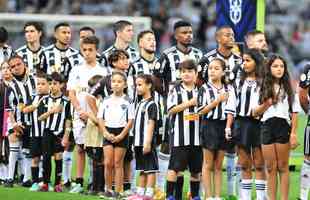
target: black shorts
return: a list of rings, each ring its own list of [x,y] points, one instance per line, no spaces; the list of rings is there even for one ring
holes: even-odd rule
[[[42,140],[43,146],[42,151],[43,149],[43,154],[54,155],[52,154],[63,152],[64,150],[64,148],[61,143],[62,139],[62,137],[60,136],[55,136],[53,132],[48,130],[44,130],[43,138]]]
[[[133,152],[131,147],[127,149],[125,154],[124,161],[124,162],[128,162],[127,163],[132,161],[134,157],[134,152]]]
[[[0,136],[0,164],[6,164],[4,165],[8,164],[9,158],[9,142],[8,137],[4,137]]]
[[[144,155],[143,152],[143,147],[135,147],[134,149],[136,161],[136,170],[141,172],[148,173],[154,173],[158,172],[159,168],[158,164],[158,160],[157,153],[155,148],[152,148],[150,153]]]
[[[126,137],[121,140],[121,141],[117,143],[113,143],[108,140],[104,139],[103,142],[103,146],[109,145],[113,145],[111,146],[115,147],[128,148],[129,138],[128,140],[128,136],[129,132]],[[106,127],[107,131],[112,134],[116,136],[120,134],[122,132],[123,128],[124,127],[120,128],[112,128]]]
[[[306,156],[310,156],[310,131],[309,118],[308,120],[308,124],[305,129],[304,134],[304,155]]]
[[[22,144],[22,148],[25,149],[29,149],[30,147],[30,136],[31,126],[27,125],[24,125],[25,128],[23,130],[23,134],[21,136]]]
[[[202,124],[201,135],[201,146],[206,149],[214,151],[221,150],[227,151],[229,153],[233,153],[235,152],[234,147],[235,149],[235,145],[233,141],[227,141],[225,137],[225,134],[226,120],[204,120]]]
[[[30,152],[31,158],[33,158],[41,156],[43,153],[42,148],[43,150],[43,138],[41,137],[31,137],[30,140]]]
[[[237,117],[234,123],[232,134],[233,134],[233,140],[235,144],[243,148],[248,152],[250,152],[252,148],[259,147],[261,146],[260,133],[261,123],[260,121],[250,117]]]
[[[271,144],[277,143],[284,144],[289,142],[290,134],[290,126],[286,120],[281,118],[280,118],[275,117],[271,118],[262,123],[261,128],[261,143],[266,145]]]
[[[177,172],[182,172],[186,170],[187,169],[192,173],[196,174],[201,172],[203,159],[202,148],[199,146],[182,146],[180,147],[173,147],[171,148],[169,164],[168,169]]]
[[[103,161],[102,157],[103,159],[103,148],[101,147],[86,147],[85,152],[86,150],[87,155],[95,161],[97,162],[101,162]]]

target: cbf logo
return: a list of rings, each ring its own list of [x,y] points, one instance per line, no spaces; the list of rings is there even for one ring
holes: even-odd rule
[[[231,20],[235,25],[240,22],[240,21],[242,17],[242,0],[229,0],[230,6],[230,18]]]

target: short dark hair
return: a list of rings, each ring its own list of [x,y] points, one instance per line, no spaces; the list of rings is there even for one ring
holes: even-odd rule
[[[40,71],[36,73],[36,77],[39,78],[46,79],[44,80],[50,81],[50,77],[45,73]]]
[[[91,27],[87,26],[83,26],[85,27],[81,27],[79,30],[79,34],[81,31],[90,31],[94,34],[95,34],[95,30]]]
[[[10,62],[15,59],[20,59],[24,64],[23,58],[19,55],[17,53],[13,53],[10,58],[9,58],[7,62],[9,63]]]
[[[197,63],[192,59],[187,59],[189,60],[184,60],[184,61],[180,63],[179,68],[180,66],[180,70],[186,70],[184,69],[191,70],[195,70],[197,73]]]
[[[91,88],[95,86],[103,77],[104,76],[99,75],[95,75],[89,79],[88,82],[88,86]]]
[[[61,74],[57,72],[53,72],[50,76],[51,80],[54,81],[61,83],[64,83],[65,81],[64,76],[63,78],[63,74],[62,76]]]
[[[119,31],[121,31],[127,26],[129,26],[134,25],[132,23],[126,20],[120,20],[113,24],[113,30],[116,37],[116,33]]]
[[[58,28],[63,27],[61,26],[66,27],[70,27],[69,23],[65,22],[63,22],[56,24],[54,27],[54,31],[56,32]]]
[[[149,33],[155,35],[154,31],[152,30],[146,30],[142,31],[138,34],[137,39],[138,44],[139,42],[144,35]]]
[[[96,47],[97,50],[99,47],[99,43],[100,43],[99,39],[95,36],[89,36],[87,37],[82,40],[82,44],[94,44]]]
[[[184,27],[191,27],[192,26],[191,23],[188,22],[183,20],[179,20],[181,21],[178,21],[175,23],[173,29],[174,27],[174,32],[177,28]]]
[[[154,89],[154,85],[152,75],[148,74],[139,74],[136,79],[143,79],[146,84],[151,84],[151,91],[152,93]]]
[[[0,28],[0,43],[6,43],[8,39],[8,33],[6,29],[7,28],[1,27]]]
[[[263,34],[265,33],[259,30],[252,30],[248,32],[247,32],[244,38],[245,38],[245,40],[252,36],[261,35],[259,34]]]
[[[221,30],[226,29],[232,29],[232,27],[228,25],[221,25],[223,26],[219,26],[216,30],[215,35],[216,37],[217,35]]]
[[[30,22],[26,22],[23,29],[24,30],[27,28],[25,27],[31,26],[35,27],[35,29],[39,32],[43,32],[43,27],[42,23],[34,21],[28,21]]]
[[[120,58],[123,55],[127,57],[129,60],[129,54],[124,50],[114,50],[108,57],[108,62],[110,66],[114,67],[113,64],[113,62],[117,62]]]

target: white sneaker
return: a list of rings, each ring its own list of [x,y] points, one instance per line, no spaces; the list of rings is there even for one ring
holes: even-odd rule
[[[69,193],[83,193],[83,186],[82,188],[81,184],[75,184],[72,188]]]

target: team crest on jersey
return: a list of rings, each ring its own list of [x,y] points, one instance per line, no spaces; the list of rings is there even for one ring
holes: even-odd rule
[[[127,106],[126,104],[122,104],[121,107],[122,110],[126,110]]]
[[[306,74],[302,73],[300,77],[300,81],[302,81],[302,82],[306,80],[307,78]]]
[[[239,23],[242,17],[242,0],[229,0],[230,10],[230,19],[235,25]]]

